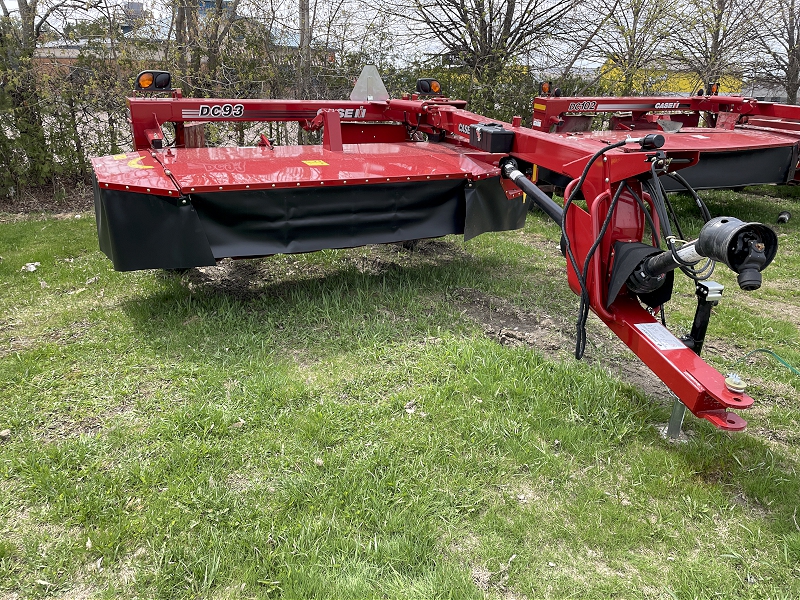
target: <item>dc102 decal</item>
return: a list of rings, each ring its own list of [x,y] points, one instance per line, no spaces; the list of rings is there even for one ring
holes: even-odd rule
[[[585,101],[570,102],[568,106],[567,112],[595,111],[630,110],[668,110],[681,108],[681,104],[679,101],[659,102],[653,104],[637,103],[631,104],[611,102],[600,104],[596,101],[585,100]]]
[[[582,102],[572,102],[569,104],[568,111],[587,111],[594,110],[597,106],[597,101],[584,101]]]

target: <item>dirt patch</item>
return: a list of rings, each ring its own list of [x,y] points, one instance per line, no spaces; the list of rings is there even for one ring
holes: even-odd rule
[[[246,260],[235,261],[230,259],[224,259],[214,266],[196,268],[183,271],[163,271],[163,277],[180,277],[182,281],[191,292],[200,291],[206,288],[211,288],[237,298],[246,299],[257,295],[259,283],[264,279],[262,266],[264,261]]]
[[[502,345],[535,347],[550,357],[557,357],[560,351],[569,347],[568,326],[565,320],[546,314],[536,314],[523,311],[506,300],[474,289],[464,288],[455,291],[452,297],[464,315],[483,326],[485,334]]]
[[[744,294],[740,294],[737,300],[752,310],[752,314],[765,316],[780,321],[786,321],[791,323],[800,330],[800,306],[791,304],[788,298],[783,299],[779,302],[764,299]],[[797,288],[797,282],[791,288],[787,286],[785,290],[779,291],[790,291],[795,295]],[[775,289],[781,289],[774,285],[765,285],[765,287],[771,287]]]
[[[77,213],[81,213],[93,210],[93,191],[90,185],[82,183],[67,187],[30,189],[23,190],[11,197],[0,197],[0,223],[13,222],[28,219],[34,216],[60,216],[64,218],[71,218]]]
[[[11,337],[4,346],[0,346],[0,359],[11,354],[26,351],[36,346],[41,340],[38,338],[27,336],[22,336],[18,337]]]
[[[512,562],[517,556],[513,555],[506,564],[500,564],[499,570],[496,573],[491,571],[483,565],[473,565],[470,567],[471,577],[475,586],[485,594],[492,592],[498,594],[502,598],[506,600],[522,600],[527,596],[517,594],[508,587],[509,571]]]
[[[471,569],[471,577],[473,582],[476,587],[485,593],[489,591],[493,573],[484,566],[473,566]]]
[[[470,560],[468,557],[476,554],[479,544],[479,539],[470,533],[467,537],[454,541],[448,545],[445,551],[446,556],[455,558],[461,565],[469,569],[473,584],[487,597],[499,597],[505,600],[522,600],[528,598],[524,595],[518,594],[508,586],[509,572],[513,563],[518,557],[513,554],[506,563],[501,563],[497,571],[491,571],[485,564]]]
[[[98,596],[99,590],[93,588],[82,586],[77,586],[68,591],[66,591],[61,595],[57,597],[61,600],[87,600]]]
[[[19,326],[21,322],[17,320],[12,321],[10,320],[4,319],[0,321],[0,332],[7,331],[14,329]]]
[[[325,276],[326,271],[321,267],[307,263],[289,254],[259,259],[249,259],[243,260],[223,259],[216,266],[199,267],[185,271],[164,272],[164,277],[180,277],[184,285],[192,292],[202,292],[206,291],[227,296],[244,301],[250,300],[270,293],[270,289],[279,284],[281,289],[278,295],[289,293],[293,286],[305,281]]]
[[[544,354],[547,358],[557,360],[571,360],[573,355],[575,328],[574,323],[565,315],[537,314],[523,311],[506,300],[474,289],[460,289],[452,296],[463,314],[482,326],[486,335],[502,345],[531,347]],[[649,396],[661,399],[672,399],[669,389],[612,334],[600,323],[590,318],[587,329],[587,353],[583,359],[586,363],[599,365],[615,376],[638,387]]]
[[[62,345],[73,343],[83,338],[91,326],[89,322],[85,320],[71,324],[68,328],[51,330],[46,332],[40,336],[12,336],[0,346],[0,358],[13,353],[25,351],[33,348],[40,344],[47,343],[54,343]],[[0,322],[0,332],[7,330],[12,330],[21,324],[18,322],[4,326]]]
[[[33,435],[44,443],[56,443],[62,440],[75,438],[83,435],[90,436],[98,435],[106,427],[108,422],[133,411],[133,404],[125,401],[97,414],[75,421],[68,415],[58,413],[49,415],[45,425],[34,430]]]
[[[227,475],[225,479],[225,486],[232,491],[238,494],[246,492],[253,488],[256,484],[256,477],[250,476],[237,472],[232,472]]]
[[[469,255],[456,245],[443,240],[433,239],[391,244],[365,246],[338,255],[333,266],[312,264],[294,255],[279,255],[262,259],[235,260],[223,259],[214,266],[193,268],[185,271],[164,271],[164,277],[180,277],[185,285],[192,291],[210,290],[244,300],[270,293],[270,288],[279,283],[283,294],[288,292],[294,284],[331,275],[337,270],[352,268],[362,274],[379,276],[400,268],[427,265],[441,266],[453,261],[469,259]]]
[[[424,239],[389,244],[365,246],[360,251],[358,255],[345,258],[343,264],[352,264],[360,273],[372,275],[382,275],[397,269],[422,266],[443,266],[455,261],[467,260],[471,257],[459,246],[450,242],[439,239]]]

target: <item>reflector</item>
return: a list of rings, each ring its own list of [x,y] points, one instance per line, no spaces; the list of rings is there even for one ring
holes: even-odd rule
[[[161,72],[156,75],[155,80],[155,87],[159,89],[167,89],[170,87],[171,77],[169,73],[165,72]]]

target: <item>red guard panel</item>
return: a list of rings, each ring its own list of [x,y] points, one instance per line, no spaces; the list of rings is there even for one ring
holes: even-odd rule
[[[237,147],[172,149],[157,154],[158,160],[145,152],[93,159],[93,165],[101,186],[164,195],[170,195],[179,189],[181,193],[337,185],[376,184],[389,182],[438,180],[454,178],[476,180],[499,175],[499,169],[493,165],[475,160],[465,155],[468,150],[428,143],[404,143],[400,144],[375,144],[345,145],[343,152],[328,151],[319,146],[290,146],[241,148]]]
[[[126,191],[163,196],[179,196],[179,191],[177,187],[164,171],[161,165],[149,152],[141,151],[102,157],[96,157],[91,159],[100,188]]]

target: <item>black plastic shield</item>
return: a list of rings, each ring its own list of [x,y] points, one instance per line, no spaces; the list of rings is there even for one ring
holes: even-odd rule
[[[153,268],[174,269],[215,264],[215,260],[228,257],[256,257],[282,253],[298,253],[462,234],[468,239],[489,231],[503,231],[523,227],[527,208],[520,200],[507,200],[498,177],[468,184],[464,179],[329,187],[202,193],[190,195],[186,206],[174,199],[145,194],[95,189],[95,205],[101,250],[112,259],[115,269],[122,271]]]
[[[701,152],[699,164],[680,170],[680,173],[695,190],[710,189],[728,189],[752,185],[775,184],[784,184],[793,178],[798,159],[798,150],[796,144],[782,147],[724,152]],[[669,177],[663,176],[660,179],[667,192],[679,192],[685,190],[681,184]]]
[[[112,261],[116,271],[126,271],[158,268],[163,269],[179,269],[216,264],[215,260],[195,209],[190,204],[181,205],[174,199],[167,200],[155,195],[111,190],[101,190],[95,181],[95,210],[100,248]]]
[[[507,199],[498,177],[476,182],[465,189],[466,204],[466,221],[464,231],[465,241],[481,234],[492,231],[507,231],[523,228],[529,207],[519,199]]]

